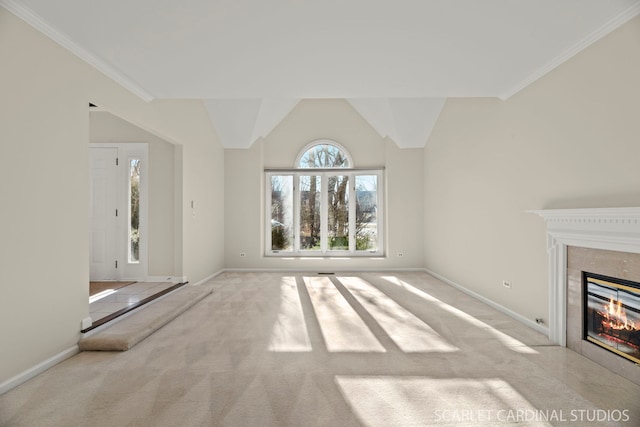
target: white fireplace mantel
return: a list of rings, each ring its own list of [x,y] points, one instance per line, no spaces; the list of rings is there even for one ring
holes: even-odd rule
[[[572,246],[635,253],[640,253],[640,206],[630,208],[567,209],[559,209],[528,211],[540,216],[545,220],[547,228],[547,248],[549,256],[549,339],[553,342],[566,347],[567,271],[567,247]]]

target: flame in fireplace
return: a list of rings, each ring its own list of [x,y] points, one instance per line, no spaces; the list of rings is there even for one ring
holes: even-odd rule
[[[605,311],[602,313],[604,318],[603,325],[616,330],[627,330],[631,331],[638,330],[638,328],[633,321],[628,319],[625,311],[620,300],[614,301],[613,297],[611,297],[608,304],[604,305]]]

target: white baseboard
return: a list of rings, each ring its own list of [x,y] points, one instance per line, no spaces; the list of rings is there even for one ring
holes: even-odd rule
[[[187,281],[187,280],[186,276],[147,276],[144,281],[143,279],[138,281],[153,282],[169,282],[177,284],[178,283],[183,283]]]
[[[539,324],[534,321],[527,318],[497,303],[490,299],[483,296],[436,273],[426,268],[422,269],[422,270],[451,286],[456,288],[464,293],[477,299],[497,310],[507,315],[546,336],[549,336],[549,328]]]
[[[193,286],[197,286],[202,284],[208,281],[225,272],[227,270],[223,269],[222,269],[210,275],[199,281],[189,285]]]
[[[144,276],[142,277],[124,277],[117,280],[120,281],[129,281],[142,282],[163,283],[170,282],[175,284],[179,283],[183,283],[187,281],[187,276]]]
[[[31,368],[7,380],[0,384],[0,395],[1,395],[29,380],[50,368],[63,361],[79,353],[79,349],[78,345],[75,345],[59,353]]]
[[[249,272],[253,273],[262,272],[270,273],[272,272],[276,273],[285,272],[314,274],[320,272],[334,272],[338,273],[345,272],[421,272],[426,270],[422,268],[368,268],[226,268],[220,271],[222,272]]]

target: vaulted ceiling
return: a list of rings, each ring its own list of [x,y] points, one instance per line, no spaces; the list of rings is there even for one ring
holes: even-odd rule
[[[391,137],[400,147],[423,147],[447,97],[496,97],[506,99],[640,12],[640,0],[321,0],[55,0],[0,0],[1,4],[144,99],[165,98],[203,98],[224,147],[239,148],[249,147],[257,138],[267,135],[302,98],[345,98],[383,136]]]

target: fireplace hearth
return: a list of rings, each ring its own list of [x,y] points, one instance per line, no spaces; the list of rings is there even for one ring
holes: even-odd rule
[[[631,361],[640,364],[640,283],[589,273],[583,271],[584,297],[584,339]]]

